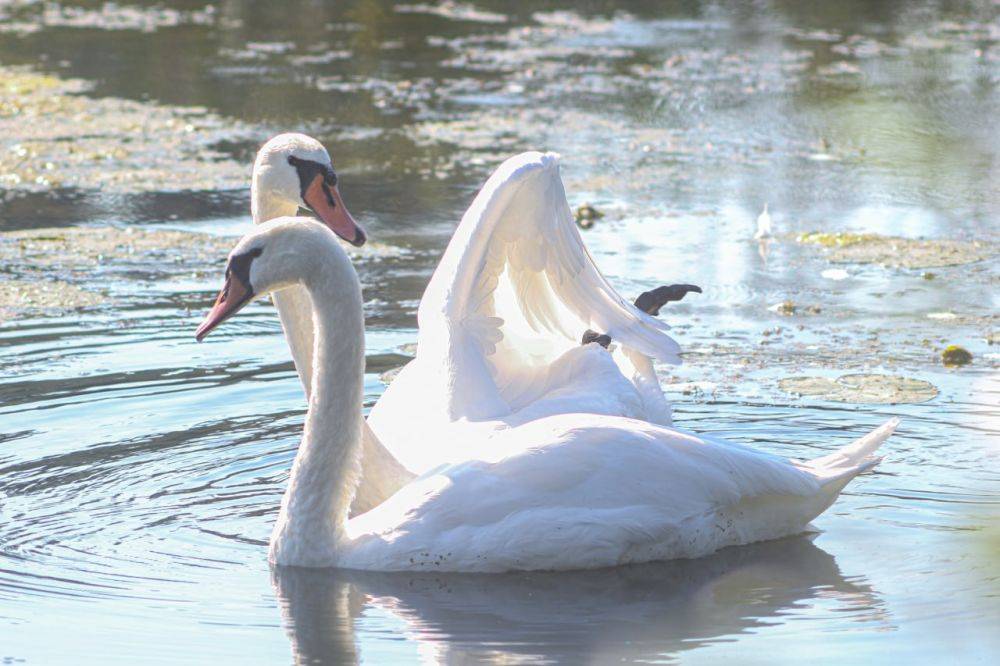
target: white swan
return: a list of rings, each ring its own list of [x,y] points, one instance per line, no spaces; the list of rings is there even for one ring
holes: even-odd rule
[[[253,167],[251,193],[251,210],[253,222],[259,224],[278,217],[294,216],[300,207],[309,208],[339,237],[355,246],[363,245],[367,235],[350,214],[341,197],[337,183],[337,177],[327,150],[316,140],[303,134],[289,133],[275,136],[259,150]],[[355,496],[352,513],[361,513],[379,504],[414,477],[381,444],[363,423],[364,466],[361,483]],[[313,330],[311,304],[304,287],[293,286],[272,295],[297,369],[308,399],[312,374]]]
[[[671,425],[671,412],[653,368],[653,359],[679,364],[679,348],[665,324],[624,300],[601,274],[582,241],[567,202],[556,155],[530,152],[506,160],[488,180],[460,222],[421,300],[418,313],[419,332],[416,357],[400,372],[369,414],[369,425],[405,467],[420,474],[443,460],[459,460],[469,453],[454,426],[468,423],[503,429],[550,415],[578,412],[631,417],[663,425]],[[429,457],[405,443],[415,428],[443,444]],[[616,345],[612,354],[597,344],[580,345],[582,333],[592,329],[609,335]]]
[[[550,415],[579,412],[631,417],[670,426],[672,414],[653,368],[653,358],[677,364],[678,345],[666,334],[668,326],[623,300],[601,275],[583,243],[570,212],[555,155],[530,152],[506,160],[488,180],[459,225],[420,303],[417,358],[403,369],[371,411],[368,423],[388,449],[375,443],[365,427],[367,447],[380,457],[367,456],[359,509],[370,508],[406,480],[402,467],[417,474],[471,455],[470,440],[490,446],[480,432],[500,430]],[[260,149],[254,168],[252,195],[253,220],[256,224],[296,212],[315,173],[333,173],[328,154],[317,140],[301,134],[280,134]],[[294,287],[273,296],[302,382],[309,394],[313,346],[310,308],[303,289]],[[609,335],[615,343],[611,353],[596,344],[580,345],[582,334],[592,328]],[[434,447],[412,447],[410,436],[415,429],[425,434]],[[290,155],[299,164],[316,165],[304,175],[287,167]],[[324,220],[322,210],[305,200]]]
[[[256,295],[301,285],[311,302],[314,337],[312,388],[305,427],[270,543],[270,561],[284,565],[384,570],[488,571],[589,568],[708,554],[722,547],[779,537],[801,531],[809,521],[827,508],[850,479],[878,462],[870,455],[895,430],[895,419],[835,453],[810,462],[795,462],[756,452],[737,445],[631,419],[587,414],[571,414],[538,419],[496,435],[489,448],[491,455],[448,466],[416,480],[370,511],[348,521],[348,513],[361,468],[363,415],[364,325],[360,284],[348,256],[325,226],[298,218],[280,218],[264,224],[243,238],[230,254],[225,286],[197,334],[199,341]],[[420,449],[427,441],[417,430],[408,445]]]

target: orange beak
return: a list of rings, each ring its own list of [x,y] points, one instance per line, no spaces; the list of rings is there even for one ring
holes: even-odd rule
[[[304,201],[315,214],[338,236],[347,242],[355,246],[362,246],[366,240],[366,234],[362,227],[356,222],[344,204],[336,185],[328,185],[321,174],[317,174],[303,196]]]
[[[213,329],[237,312],[253,298],[254,294],[251,288],[233,275],[232,270],[227,270],[226,281],[211,310],[203,322],[198,328],[195,335],[198,342],[202,341]]]

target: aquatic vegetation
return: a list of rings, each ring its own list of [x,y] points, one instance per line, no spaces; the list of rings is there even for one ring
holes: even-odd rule
[[[114,98],[95,98],[84,95],[91,86],[81,80],[66,80],[25,69],[0,67],[0,187],[8,191],[41,191],[69,187],[101,190],[106,193],[230,189],[247,186],[247,168],[216,148],[220,142],[254,134],[248,127],[197,107],[174,107]]]
[[[508,21],[508,17],[503,14],[481,10],[470,4],[455,2],[451,0],[445,0],[431,4],[426,3],[395,5],[394,10],[398,13],[415,13],[435,15],[448,19],[481,23],[504,23]]]
[[[927,402],[938,395],[938,389],[932,384],[923,380],[893,375],[875,374],[847,374],[834,380],[824,377],[791,377],[780,380],[779,385],[782,390],[793,395],[804,396],[839,402],[862,404],[890,404]]]
[[[0,320],[40,315],[115,302],[115,281],[108,281],[112,275],[118,281],[150,278],[154,275],[176,276],[201,271],[218,264],[225,255],[230,242],[227,238],[181,231],[106,226],[35,229],[0,233],[0,262],[5,266],[4,277],[0,279]]]
[[[589,229],[595,224],[596,220],[604,217],[604,213],[596,209],[588,203],[584,203],[575,210],[574,214],[574,218],[578,226],[583,229]]]
[[[401,365],[384,371],[379,374],[379,379],[383,384],[387,386],[392,383],[405,366]]]
[[[0,280],[0,322],[28,314],[35,315],[46,314],[69,309],[75,309],[98,305],[106,302],[107,298],[104,294],[59,280],[38,280],[34,281],[16,280]]]
[[[809,232],[794,236],[797,242],[809,245],[817,245],[824,248],[830,261],[836,263],[876,264],[894,267],[917,269],[961,265],[980,261],[994,254],[994,249],[988,242],[927,239],[912,239],[886,236],[870,233],[836,232]]]
[[[822,309],[816,305],[810,305],[804,306],[797,304],[791,300],[786,300],[772,306],[768,309],[779,314],[786,316],[790,316],[798,314],[808,314],[813,315],[821,313]]]
[[[862,234],[847,232],[810,232],[801,234],[796,237],[797,242],[820,245],[826,247],[847,247],[864,243],[878,241],[881,237],[875,234]]]
[[[139,129],[90,140],[96,126],[60,109],[50,117],[66,131],[55,135],[45,114],[1,121],[0,159],[22,182],[0,184],[0,229],[78,223],[193,221],[235,229],[250,168],[242,157],[271,130],[304,129],[328,140],[344,173],[345,195],[377,239],[409,250],[364,256],[365,312],[374,327],[366,401],[381,395],[380,373],[413,351],[418,300],[460,211],[498,162],[527,148],[558,151],[572,206],[589,198],[609,215],[586,234],[588,249],[621,293],[633,297],[658,279],[705,281],[706,295],[665,314],[685,352],[685,365],[661,369],[681,427],[715,431],[722,413],[763,432],[781,426],[774,452],[804,458],[811,431],[841,429],[841,418],[902,414],[904,425],[880,475],[868,477],[824,523],[824,538],[764,544],[765,551],[735,551],[722,561],[684,561],[642,572],[611,573],[534,579],[521,590],[496,581],[498,608],[483,603],[478,579],[462,600],[432,580],[367,583],[375,603],[354,604],[334,618],[313,611],[365,581],[331,574],[276,579],[261,557],[303,402],[273,315],[259,301],[229,346],[195,347],[190,334],[213,297],[223,258],[128,243],[101,258],[39,237],[24,241],[70,255],[41,265],[3,240],[1,281],[79,289],[94,305],[4,313],[2,442],[7,459],[0,508],[8,565],[5,610],[16,627],[3,643],[9,658],[48,663],[99,653],[124,633],[150,637],[111,657],[139,662],[154,652],[182,661],[224,649],[246,662],[286,640],[277,622],[283,618],[296,660],[342,661],[412,659],[411,643],[381,641],[385,629],[398,634],[401,606],[408,622],[441,619],[445,628],[418,649],[449,659],[584,661],[596,653],[641,660],[714,659],[741,648],[807,650],[817,637],[853,631],[859,660],[890,652],[948,663],[990,659],[1000,530],[982,528],[995,514],[991,389],[1000,363],[995,258],[958,268],[882,269],[875,263],[830,263],[846,249],[796,241],[787,232],[843,230],[999,244],[995,182],[998,36],[991,3],[827,3],[819,10],[794,3],[630,5],[633,15],[601,3],[553,13],[554,4],[405,1],[427,12],[364,0],[349,14],[342,3],[291,3],[278,9],[244,3],[216,4],[210,28],[196,19],[205,3],[0,0],[2,63],[33,63],[36,84],[56,93],[30,92],[31,105],[96,102],[95,97],[135,100],[137,109],[198,107],[219,118],[222,143],[159,130],[177,166],[157,161],[163,183],[101,183],[118,149],[146,141]],[[779,378],[876,373],[929,380],[943,396],[921,405],[868,407],[785,394]],[[222,167],[237,187],[221,194],[161,195],[158,187],[180,190]],[[734,579],[718,612],[696,627],[698,591]],[[672,580],[656,610],[635,614],[634,592],[645,580]],[[776,207],[772,242],[748,243],[765,198]],[[91,599],[100,602],[85,632],[63,632],[59,622]],[[939,355],[953,341],[972,349],[974,365],[946,368]],[[232,626],[271,628],[250,632],[204,632],[215,608],[228,609]],[[822,314],[781,316],[765,308],[782,300],[823,306]],[[596,642],[574,640],[578,616],[608,620]],[[550,597],[555,629],[540,633],[531,613],[542,596]],[[56,137],[37,161],[25,133],[39,128]],[[86,173],[64,149],[80,143],[97,155]],[[221,367],[205,361],[225,347],[251,356]],[[538,582],[553,590],[590,589],[589,596],[538,595]],[[476,21],[466,9],[506,17],[504,24]],[[937,613],[928,616],[916,587],[932,596]],[[227,585],[217,585],[220,570],[198,558],[224,561]],[[272,387],[257,398],[242,390],[260,382]],[[761,597],[761,571],[778,573]],[[232,414],[219,415],[218,390]],[[140,153],[125,170],[144,168]]]
[[[0,19],[0,31],[18,34],[31,34],[45,27],[75,28],[105,30],[132,30],[150,33],[157,30],[186,24],[193,25],[211,25],[217,22],[217,9],[209,4],[198,10],[180,10],[161,6],[147,7],[109,2],[105,2],[97,8],[87,8],[76,6],[64,6],[57,2],[28,2],[11,3],[6,7],[0,7]]]
[[[177,272],[179,265],[190,267],[195,264],[218,264],[225,256],[232,239],[183,231],[132,227],[96,226],[21,230],[0,233],[0,261],[8,268],[46,268],[57,266],[72,268],[91,268],[98,265],[119,265],[126,263],[150,262],[170,272]]]
[[[949,366],[959,366],[966,365],[972,362],[973,358],[971,353],[963,347],[954,344],[946,347],[941,353],[941,358],[944,365]]]

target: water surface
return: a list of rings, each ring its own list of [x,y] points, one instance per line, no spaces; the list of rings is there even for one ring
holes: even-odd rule
[[[212,122],[211,140],[178,138],[223,182],[274,132],[296,129],[315,134],[331,149],[348,203],[375,241],[356,256],[368,312],[368,406],[384,388],[380,375],[406,361],[421,291],[474,191],[503,158],[527,148],[559,151],[571,204],[590,202],[606,214],[584,237],[599,266],[626,296],[665,282],[699,283],[705,292],[663,311],[685,351],[685,365],[662,369],[679,424],[793,457],[817,457],[897,414],[904,421],[876,472],[855,481],[809,535],[723,551],[711,557],[594,572],[464,576],[272,571],[266,563],[266,543],[302,426],[304,403],[273,308],[260,302],[198,346],[192,335],[222,279],[219,260],[148,257],[114,259],[93,270],[65,270],[60,258],[31,275],[101,290],[107,301],[85,310],[9,317],[0,328],[0,657],[16,663],[341,662],[555,662],[771,660],[874,661],[993,661],[998,655],[1000,385],[996,336],[1000,278],[995,260],[927,269],[829,262],[822,248],[794,242],[799,231],[845,231],[996,244],[998,233],[998,11],[995,3],[561,3],[404,4],[361,0],[347,3],[180,2],[136,4],[0,2],[0,64],[85,82],[83,95],[173,109],[196,106]],[[113,224],[237,235],[249,225],[246,187],[196,190],[145,183],[94,187],[83,177],[57,188],[4,182],[0,231],[83,224]],[[788,376],[837,376],[872,373],[930,381],[940,394],[921,404],[852,404],[786,394],[777,383]],[[974,363],[958,370],[942,367],[938,352],[952,342],[970,349]],[[767,202],[779,237],[763,244],[752,241],[756,216]],[[791,317],[772,309],[787,299],[800,307]],[[4,151],[26,139],[0,139]],[[0,278],[25,276],[7,265]]]

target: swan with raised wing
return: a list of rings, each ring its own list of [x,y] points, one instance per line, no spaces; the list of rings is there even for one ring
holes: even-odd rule
[[[672,285],[641,294],[634,306],[621,298],[601,275],[583,243],[570,212],[555,155],[529,152],[505,161],[488,180],[461,221],[420,302],[417,357],[402,370],[374,407],[365,426],[366,465],[359,509],[369,508],[378,497],[372,489],[392,490],[405,480],[405,471],[418,473],[470,455],[470,443],[487,441],[476,433],[500,430],[549,415],[578,412],[625,416],[670,426],[671,412],[653,367],[653,358],[677,364],[679,351],[663,323],[654,318],[663,305],[699,288],[692,285]],[[260,149],[254,168],[252,192],[253,221],[258,224],[309,206],[324,221],[337,212],[348,216],[341,200],[329,154],[317,140],[302,134],[280,134]],[[309,395],[313,348],[311,313],[303,288],[292,287],[273,295],[301,382]],[[409,444],[412,431],[423,432],[434,445],[416,448]],[[321,188],[312,184],[321,175],[331,182],[330,209]],[[355,245],[365,241],[363,232],[349,233],[354,220],[340,236]],[[386,446],[375,444],[368,425]]]
[[[240,241],[229,256],[224,287],[196,335],[199,341],[256,296],[299,286],[311,304],[314,342],[309,412],[270,543],[270,558],[275,564],[379,570],[489,571],[590,568],[708,554],[722,547],[796,534],[829,506],[849,480],[878,463],[872,454],[897,426],[895,419],[839,451],[810,462],[790,461],[733,444],[629,418],[588,414],[568,414],[541,418],[494,435],[488,448],[471,445],[477,455],[416,479],[369,512],[347,519],[361,472],[363,428],[364,321],[360,283],[350,259],[327,226],[297,218],[278,218],[260,226]],[[408,446],[418,449],[426,444],[424,435],[414,432]]]
[[[652,362],[679,363],[679,347],[655,315],[666,302],[680,300],[687,292],[701,290],[692,285],[672,285],[643,293],[633,305],[620,296],[601,274],[583,242],[572,216],[559,172],[559,157],[553,153],[528,152],[508,159],[490,177],[460,222],[420,301],[417,355],[396,377],[370,412],[369,425],[405,467],[420,474],[444,460],[458,461],[469,452],[461,433],[464,426],[503,429],[555,414],[586,413],[628,417],[671,426],[672,416]],[[431,457],[405,443],[415,429],[436,443]]]

